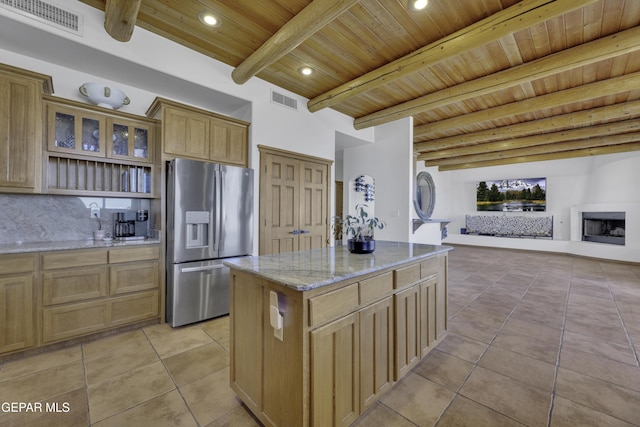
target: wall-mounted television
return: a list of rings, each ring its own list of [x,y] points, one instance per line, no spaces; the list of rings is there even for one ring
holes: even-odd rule
[[[508,179],[480,181],[476,183],[477,197],[477,211],[529,212],[528,211],[542,212],[546,211],[546,178],[519,178],[517,179]]]

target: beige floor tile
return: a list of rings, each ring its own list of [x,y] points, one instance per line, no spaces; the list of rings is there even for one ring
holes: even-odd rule
[[[565,330],[563,337],[563,346],[569,346],[576,349],[598,355],[625,363],[630,364],[635,364],[636,362],[631,346],[627,343],[621,344],[609,342],[605,340],[596,340],[591,336],[581,334]]]
[[[32,373],[0,382],[0,402],[34,402],[43,401],[52,397],[60,395],[84,386],[84,369],[81,359],[67,364],[55,366]]]
[[[175,386],[161,362],[157,361],[149,365],[123,373],[101,383],[88,387],[90,413],[92,424],[100,421],[172,390]]]
[[[88,342],[82,345],[84,357],[93,357],[107,354],[117,349],[131,345],[138,345],[148,341],[144,333],[140,328],[132,331],[125,332]]]
[[[532,322],[526,322],[511,317],[507,322],[503,328],[492,343],[492,345],[524,355],[552,364],[556,365],[560,344],[560,330]]]
[[[89,357],[85,357],[85,372],[87,385],[91,386],[107,380],[115,376],[134,369],[148,365],[159,360],[157,354],[149,342],[145,337],[144,341],[140,340],[126,345],[114,345],[109,352],[95,353],[95,356]]]
[[[557,396],[554,401],[554,405],[552,413],[550,427],[574,427],[578,426],[583,427],[633,427],[633,425],[603,413],[571,401],[561,397]]]
[[[464,336],[468,338],[488,344],[492,341],[498,332],[500,326],[489,326],[481,324],[477,322],[464,319],[459,319],[456,317],[448,321],[448,330],[458,335]]]
[[[96,427],[136,427],[140,426],[169,427],[177,426],[184,427],[196,427],[197,424],[183,400],[177,389],[167,393],[147,401],[139,405],[92,425]]]
[[[476,367],[462,388],[460,394],[472,400],[531,427],[547,426],[548,413],[551,403],[551,393],[523,383],[481,367]]]
[[[164,359],[163,362],[177,386],[182,387],[192,382],[207,376],[222,369],[229,367],[229,354],[217,343],[213,342],[175,355]]]
[[[640,425],[640,392],[635,391],[589,376],[559,367],[556,386],[556,394],[574,402],[633,424]]]
[[[40,402],[40,410],[33,412],[8,413],[0,412],[0,425],[4,427],[56,427],[89,426],[89,416],[86,392],[85,388],[83,387]]]
[[[453,391],[457,391],[462,385],[464,381],[475,365],[446,353],[433,349],[430,354],[413,369],[413,372],[426,378]]]
[[[462,396],[458,395],[456,397],[438,422],[437,427],[462,427],[466,426],[473,427],[522,427],[525,425],[486,407],[470,400]]]
[[[520,354],[494,346],[490,346],[478,363],[478,365],[516,380],[543,390],[548,392],[552,392],[555,378],[555,365],[551,364]]]
[[[225,368],[194,382],[180,388],[180,391],[199,424],[204,425],[211,423],[241,405],[241,401],[229,386],[229,369]]]
[[[201,323],[201,329],[206,333],[225,349],[228,353],[230,349],[230,323],[229,316],[227,315],[205,322]]]
[[[436,348],[438,350],[449,354],[472,363],[475,363],[487,349],[488,344],[481,342],[450,332],[447,335]]]
[[[388,407],[410,421],[420,426],[433,426],[456,394],[429,380],[410,372],[399,382],[394,386],[390,393],[384,395],[381,399],[381,403]]]
[[[157,352],[161,359],[213,342],[212,338],[207,335],[203,330],[193,326],[173,328],[167,324],[161,324],[143,328],[143,330]]]
[[[571,348],[568,345],[561,350],[560,366],[587,375],[640,392],[640,367],[616,361],[596,355]]]
[[[54,367],[68,364],[82,359],[82,353],[80,344],[59,350],[47,352],[37,355],[4,363],[0,370],[0,381],[19,376],[28,374],[32,374],[36,371],[45,370]]]
[[[401,415],[380,403],[375,403],[359,418],[350,427],[370,427],[374,426],[395,427],[415,427],[415,424],[409,421]]]
[[[232,410],[205,427],[261,427],[262,425],[250,412],[246,407],[242,406]]]

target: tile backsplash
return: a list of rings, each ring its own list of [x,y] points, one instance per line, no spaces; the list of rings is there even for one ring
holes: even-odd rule
[[[160,204],[158,200],[142,199],[86,197],[38,195],[0,194],[0,244],[65,241],[92,239],[92,232],[99,229],[98,219],[91,219],[91,206],[97,206],[100,210],[102,229],[113,232],[113,213],[130,210],[145,209],[149,211],[149,229],[159,228],[154,222],[155,218],[159,218]]]

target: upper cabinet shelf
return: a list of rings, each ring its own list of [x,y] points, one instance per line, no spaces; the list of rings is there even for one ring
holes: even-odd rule
[[[121,113],[96,111],[96,107],[81,105],[77,105],[71,101],[64,101],[47,98],[45,102],[47,113],[47,148],[49,152],[54,152],[148,163],[154,163],[154,128],[157,122],[144,118],[139,118]]]

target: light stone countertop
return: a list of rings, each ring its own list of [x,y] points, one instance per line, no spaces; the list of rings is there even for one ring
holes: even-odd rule
[[[423,259],[453,249],[453,247],[400,242],[380,241],[376,240],[376,248],[374,253],[368,254],[352,254],[348,252],[346,245],[303,251],[259,256],[245,257],[227,261],[224,264],[232,268],[260,276],[298,291],[308,290],[399,265],[411,261]]]
[[[0,245],[0,254],[10,254],[64,250],[99,248],[116,248],[140,245],[159,244],[161,239],[148,238],[143,240],[136,240],[122,241],[114,239],[112,242],[96,241],[92,239],[68,241],[46,242],[32,242],[26,243],[4,244]]]

